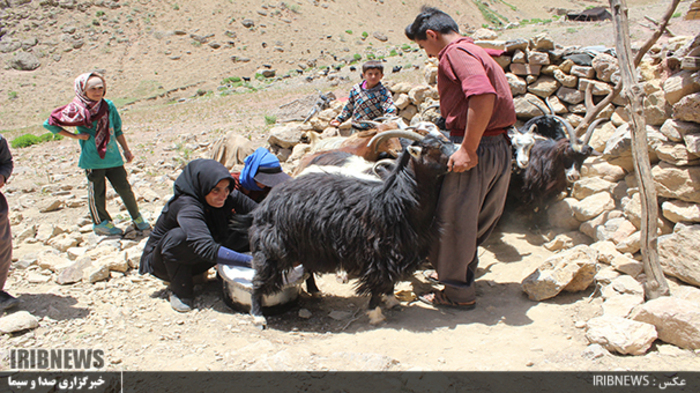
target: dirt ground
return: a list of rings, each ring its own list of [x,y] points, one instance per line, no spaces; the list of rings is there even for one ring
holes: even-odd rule
[[[585,292],[560,295],[543,303],[528,300],[519,283],[552,253],[541,246],[552,236],[547,230],[535,230],[515,215],[505,215],[498,230],[479,251],[478,305],[475,310],[435,309],[411,300],[411,296],[431,289],[419,271],[412,280],[396,286],[405,301],[400,308],[386,311],[387,321],[373,327],[365,314],[368,299],[355,296],[351,284],[339,284],[333,275],[322,276],[318,282],[324,296],[314,299],[305,294],[285,312],[268,318],[269,329],[257,329],[248,314],[232,311],[223,302],[215,279],[196,287],[196,311],[180,315],[170,308],[164,283],[131,270],[100,283],[62,286],[52,281],[41,282],[42,271],[34,267],[12,270],[6,288],[21,299],[20,308],[41,319],[38,329],[0,337],[0,358],[5,358],[9,348],[97,348],[105,350],[108,370],[376,370],[380,371],[431,370],[470,371],[582,371],[699,370],[699,354],[658,341],[645,356],[606,355],[595,358],[588,354],[583,322],[602,313],[602,300],[591,288]],[[121,110],[127,138],[137,159],[126,166],[137,193],[147,187],[160,197],[155,200],[138,202],[145,216],[153,223],[172,191],[172,182],[183,162],[206,155],[213,142],[231,129],[263,145],[270,127],[264,119],[280,105],[314,92],[333,90],[338,98],[347,94],[351,81],[333,85],[321,79],[306,83],[302,77],[287,79],[261,90],[223,97],[212,95],[194,98],[192,88],[173,93],[166,98],[138,102]],[[72,227],[85,222],[87,207],[67,208],[52,213],[39,213],[39,206],[56,193],[55,186],[67,186],[79,201],[86,194],[83,176],[77,168],[78,148],[74,141],[64,140],[15,150],[15,175],[5,190],[11,207],[22,214],[24,222],[44,222]],[[47,114],[53,104],[70,96],[73,71],[66,65],[57,65],[46,79],[61,85],[62,97],[35,89],[36,97],[22,102],[36,112],[15,110],[8,126],[10,138],[29,129]],[[567,24],[531,27],[504,31],[502,38],[529,37],[546,30],[562,45],[612,45],[610,22],[592,27]],[[652,14],[659,20],[666,4],[632,0],[635,22],[644,19],[639,15]],[[44,249],[37,244],[22,243],[15,246],[14,258],[25,259]],[[386,76],[387,80],[423,83],[420,71],[416,69]],[[672,29],[678,34],[697,34],[699,24],[674,22]],[[194,79],[192,69],[163,85],[182,86]],[[129,76],[121,75],[111,82],[116,95],[129,84]],[[416,51],[394,62],[420,64],[425,57]],[[15,71],[1,70],[3,83],[19,83]],[[415,1],[414,7],[393,30],[397,36],[418,7]],[[641,39],[651,31],[636,25],[632,37]],[[141,238],[121,240],[124,247],[133,247]],[[107,209],[116,214],[120,208],[113,198]],[[358,78],[346,68],[342,71],[353,83]],[[115,220],[122,229],[129,221]],[[1,361],[0,370],[7,368],[7,361]],[[41,87],[49,92],[58,85]],[[526,11],[528,1],[517,6]],[[204,84],[216,84],[214,76]],[[115,241],[108,239],[92,239],[96,242]],[[582,6],[598,2],[577,2]]]

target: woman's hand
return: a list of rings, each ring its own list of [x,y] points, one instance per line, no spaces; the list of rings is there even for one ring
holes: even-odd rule
[[[130,150],[125,150],[124,153],[125,158],[127,163],[131,163],[134,157],[134,156]]]

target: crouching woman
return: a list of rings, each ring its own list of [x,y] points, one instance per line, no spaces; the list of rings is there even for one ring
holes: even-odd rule
[[[189,163],[174,183],[174,195],[164,207],[144,248],[140,263],[139,274],[149,273],[160,279],[170,283],[170,303],[172,308],[179,312],[191,311],[193,304],[193,277],[201,274],[217,264],[250,267],[251,256],[240,253],[247,251],[248,245],[247,239],[231,239],[228,225],[230,217],[236,213],[247,214],[257,206],[255,202],[233,188],[235,183],[231,175],[223,165],[216,161],[208,159],[198,159]],[[226,243],[229,247],[221,244]]]

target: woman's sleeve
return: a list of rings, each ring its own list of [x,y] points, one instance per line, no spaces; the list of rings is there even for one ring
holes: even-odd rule
[[[203,259],[211,262],[216,263],[218,251],[220,246],[217,242],[215,242],[205,221],[204,212],[197,206],[192,206],[183,207],[178,213],[177,218],[179,227],[184,231],[187,237],[186,241],[192,245],[195,253]]]
[[[231,197],[233,198],[235,205],[236,213],[243,214],[248,214],[254,210],[259,204],[235,188],[231,193]]]

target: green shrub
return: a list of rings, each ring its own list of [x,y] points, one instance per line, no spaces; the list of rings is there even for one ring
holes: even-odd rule
[[[12,140],[10,144],[12,148],[22,148],[37,144],[54,140],[62,140],[63,136],[57,134],[55,135],[49,132],[42,135],[38,136],[31,134],[25,134],[17,137]]]
[[[347,30],[345,31],[347,34],[351,34],[349,35],[353,34],[352,30]]]
[[[271,115],[266,115],[264,116],[266,125],[271,125],[275,124],[277,120],[277,116]]]
[[[353,59],[357,61],[361,60],[362,58],[362,56],[361,55],[356,53],[356,54],[353,55]]]
[[[365,38],[369,37],[368,36],[368,33],[365,31],[362,32],[362,37]]]
[[[389,54],[389,57],[393,57],[398,55],[399,54],[395,51],[397,50],[392,49]]]
[[[404,43],[401,48],[401,49],[405,51],[409,51],[411,48],[410,44]]]
[[[96,12],[96,15],[98,18],[104,16],[105,14],[105,12],[100,10]]]
[[[13,100],[17,98],[18,97],[18,93],[15,91],[11,91],[9,92],[8,93],[8,98],[11,100]]]
[[[221,84],[225,85],[226,84],[232,84],[237,83],[241,81],[241,78],[236,76],[234,76],[232,77],[224,78],[221,83]]]

